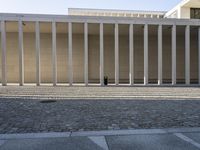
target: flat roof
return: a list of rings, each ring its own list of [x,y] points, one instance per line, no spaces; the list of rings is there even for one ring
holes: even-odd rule
[[[98,9],[82,8],[68,8],[68,13],[70,16],[70,13],[74,11],[74,12],[78,11],[76,12],[96,12],[96,13],[100,12],[104,12],[107,13],[105,12],[112,13],[136,13],[136,14],[138,13],[143,14],[141,13],[146,14],[158,14],[163,15],[167,12],[165,11],[153,11],[137,10],[126,10],[110,9]]]

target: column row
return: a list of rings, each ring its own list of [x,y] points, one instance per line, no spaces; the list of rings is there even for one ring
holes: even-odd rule
[[[19,85],[22,86],[24,85],[24,59],[23,36],[23,24],[22,20],[18,20],[18,38],[19,60]],[[158,42],[158,85],[163,85],[163,57],[163,27],[161,23],[157,28]],[[134,25],[130,23],[129,28],[129,84],[134,86]],[[149,74],[148,68],[150,64],[148,59],[149,51],[149,33],[148,24],[144,24],[143,32],[144,38],[144,85],[149,84]],[[190,26],[186,24],[185,29],[185,84],[188,85],[190,84]],[[5,22],[3,19],[1,22],[1,34],[2,66],[2,84],[3,86],[7,85],[6,66],[6,27]],[[37,20],[35,23],[35,27],[36,63],[36,84],[38,87],[41,83],[40,54],[40,24]],[[54,86],[58,85],[57,84],[57,61],[56,38],[56,24],[55,20],[52,24],[52,81]],[[73,51],[72,36],[72,22],[68,22],[68,71],[69,85],[72,86],[73,84],[73,60],[72,55]],[[114,45],[115,71],[115,85],[119,85],[119,24],[116,23],[114,29]],[[100,47],[100,51],[99,55],[100,59],[100,85],[103,86],[104,84],[104,24],[100,23],[99,31]],[[171,36],[172,66],[172,85],[176,85],[176,25],[174,24],[171,30]],[[88,23],[84,23],[84,80],[86,87],[88,84]],[[200,83],[200,26],[198,29],[198,51],[199,55],[198,63],[199,85]]]

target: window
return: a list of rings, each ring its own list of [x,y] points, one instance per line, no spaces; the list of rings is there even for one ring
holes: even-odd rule
[[[190,13],[191,11],[191,19],[200,19],[200,8],[191,8]]]

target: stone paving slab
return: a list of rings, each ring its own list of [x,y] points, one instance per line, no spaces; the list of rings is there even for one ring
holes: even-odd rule
[[[18,134],[0,134],[0,140],[7,140],[18,139],[22,139],[27,138],[25,139],[33,138],[31,139],[43,138],[47,138],[49,137],[54,138],[69,137],[71,136],[71,132],[61,132],[57,133],[53,132],[54,133],[34,133]]]
[[[148,130],[150,129],[136,129],[134,130],[116,130],[94,131],[89,131],[85,132],[85,131],[72,132],[71,134],[72,138],[74,136],[98,136],[96,135],[101,136],[109,136],[113,135],[111,136],[122,135],[131,135],[146,134],[164,134],[169,132],[164,130],[166,129],[152,129]],[[185,129],[181,129],[184,131],[185,131]],[[0,134],[0,138],[1,140],[1,136]],[[167,130],[171,130],[169,129],[167,129]],[[200,131],[200,129],[197,130]],[[176,130],[175,128],[174,130]]]
[[[37,139],[32,139],[10,140],[6,142],[1,146],[0,145],[0,150],[103,150],[103,149],[86,137],[75,137],[71,138],[55,138]]]
[[[131,134],[127,135],[127,131],[122,130],[120,131],[112,131],[116,134],[112,134],[108,131],[104,131],[104,136],[101,131],[96,132],[95,136],[88,134],[92,132],[87,133],[88,136],[73,136],[69,136],[64,137],[61,133],[59,138],[59,133],[49,133],[48,135],[45,133],[40,133],[36,136],[31,137],[31,134],[27,134],[28,136],[24,134],[17,136],[14,138],[10,138],[2,140],[0,137],[0,150],[59,150],[118,150],[196,150],[200,149],[200,129],[196,134],[197,128],[186,128],[188,129],[180,128],[182,129],[176,128],[178,129],[168,129],[164,130],[165,132],[157,134],[160,129],[146,129],[146,132],[144,129],[139,132],[136,130],[131,130]],[[13,137],[11,134],[6,137]],[[40,135],[44,134],[44,136]],[[191,130],[191,132],[188,131]]]
[[[200,132],[196,133],[185,133],[183,134],[190,138],[196,142],[200,143]]]
[[[180,139],[175,136],[170,134],[165,134],[167,135],[138,135],[120,136],[112,136],[106,137],[108,144],[110,150],[199,150],[199,148],[195,147],[195,146]]]

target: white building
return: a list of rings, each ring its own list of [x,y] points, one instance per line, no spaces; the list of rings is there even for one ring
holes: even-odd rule
[[[82,9],[70,8],[67,15],[51,15],[5,14],[0,14],[1,48],[1,73],[0,80],[3,86],[15,83],[20,85],[29,84],[34,84],[38,85],[45,84],[51,84],[56,85],[63,84],[70,85],[83,84],[87,86],[92,84],[104,86],[104,77],[107,76],[109,80],[109,84],[116,85],[127,85],[131,86],[138,85],[173,85],[173,86],[181,84],[189,86],[200,85],[200,0],[185,0],[167,12],[159,11],[137,11]]]

